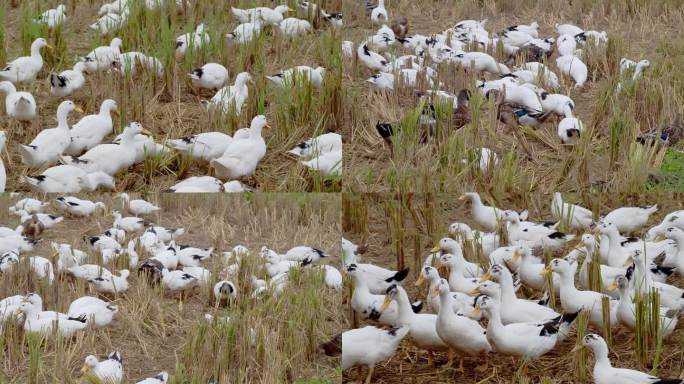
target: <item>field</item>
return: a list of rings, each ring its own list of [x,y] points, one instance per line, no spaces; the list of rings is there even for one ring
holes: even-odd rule
[[[339,37],[323,26],[313,33],[290,40],[278,35],[268,27],[259,38],[246,45],[230,45],[225,36],[240,23],[230,12],[230,6],[248,7],[252,1],[192,1],[193,6],[177,9],[171,2],[156,11],[148,11],[139,0],[132,2],[131,13],[125,27],[118,32],[102,35],[88,28],[97,18],[101,2],[65,1],[67,18],[65,25],[48,34],[47,28],[30,21],[44,10],[56,7],[56,1],[15,1],[16,7],[4,7],[0,12],[0,66],[16,57],[27,54],[34,38],[45,37],[55,50],[42,49],[46,63],[34,84],[18,87],[34,94],[38,107],[38,118],[28,125],[10,120],[4,112],[0,116],[0,126],[8,135],[4,159],[8,172],[8,191],[26,191],[29,187],[19,179],[21,175],[38,174],[45,168],[29,170],[21,163],[16,144],[28,144],[42,129],[56,126],[55,112],[62,99],[50,96],[49,73],[71,69],[77,60],[98,46],[108,45],[114,36],[123,39],[122,52],[136,51],[159,58],[165,72],[161,78],[146,70],[133,77],[104,72],[87,75],[85,87],[70,98],[88,114],[97,114],[103,99],[115,99],[120,113],[115,118],[115,135],[131,122],[137,121],[154,134],[154,140],[159,143],[204,132],[217,131],[232,135],[238,128],[247,127],[254,116],[265,113],[272,129],[263,131],[268,150],[254,176],[241,180],[252,188],[263,192],[297,191],[327,192],[341,190],[340,177],[325,177],[307,169],[287,151],[308,138],[331,131],[340,131],[346,120],[342,111]],[[232,85],[237,74],[247,70],[252,76],[255,85],[250,85],[250,95],[241,113],[211,114],[201,105],[201,100],[208,100],[216,93],[205,89],[199,97],[192,88],[188,74],[194,69],[210,62],[223,64],[229,71],[229,81]],[[151,156],[128,172],[121,173],[116,179],[117,190],[160,192],[186,177],[209,174],[208,164],[190,162],[187,157],[172,153]],[[280,90],[264,77],[297,65],[324,66],[329,79],[319,91],[303,85],[290,89]],[[192,30],[201,22],[207,25],[211,43],[187,55],[183,61],[175,58],[175,38]],[[74,112],[69,117],[70,126],[84,116]]]
[[[417,98],[413,89],[397,85],[395,91],[372,91],[364,80],[375,73],[359,64],[345,71],[345,87],[350,104],[366,106],[356,114],[345,132],[350,141],[345,147],[345,190],[359,192],[450,192],[474,189],[502,193],[570,191],[614,191],[636,193],[667,190],[681,190],[681,156],[674,148],[660,150],[635,144],[636,137],[681,112],[682,98],[682,78],[676,68],[680,66],[684,40],[679,25],[684,15],[679,1],[526,1],[464,0],[460,1],[390,1],[387,8],[391,18],[401,14],[407,17],[411,28],[409,33],[434,34],[452,27],[461,20],[488,19],[486,29],[492,34],[512,25],[539,22],[539,38],[558,37],[554,24],[572,23],[582,28],[608,32],[609,43],[595,47],[581,46],[589,75],[587,83],[578,89],[570,78],[561,79],[561,87],[556,92],[570,96],[575,102],[574,114],[583,121],[586,131],[576,145],[562,145],[557,135],[558,120],[552,118],[535,130],[530,127],[508,130],[497,121],[494,100],[485,100],[475,88],[475,80],[492,80],[498,76],[467,73],[453,65],[436,66],[443,89],[453,94],[464,88],[471,90],[473,96],[470,102],[472,123],[457,131],[452,127],[450,107],[436,102],[437,125],[435,137],[426,144],[420,143],[416,121],[425,102]],[[637,82],[626,81],[619,75],[618,66],[622,57],[634,60],[649,59],[651,65]],[[393,157],[374,127],[377,121],[393,122],[400,131],[393,139]],[[499,167],[482,171],[478,168],[480,147],[491,148],[499,156]],[[358,42],[375,32],[369,24],[359,23],[362,28],[343,32],[343,39]],[[411,53],[396,44],[388,50],[397,56]],[[558,75],[555,52],[546,63]],[[502,63],[505,59],[499,52],[489,52]],[[618,81],[623,81],[622,93],[615,92]]]
[[[215,247],[214,256],[203,265],[212,272],[211,284],[180,295],[150,284],[132,270],[129,290],[124,295],[97,295],[118,305],[119,310],[110,326],[98,329],[89,329],[70,339],[50,339],[43,341],[29,337],[9,322],[0,336],[1,351],[0,383],[87,383],[79,371],[85,357],[91,353],[101,359],[114,350],[120,351],[123,357],[124,383],[132,383],[165,370],[171,375],[170,383],[207,383],[211,377],[218,383],[339,383],[340,372],[334,361],[317,352],[317,346],[342,329],[341,297],[323,283],[321,269],[292,270],[288,286],[280,296],[267,292],[255,298],[252,294],[250,274],[265,278],[257,253],[264,244],[281,253],[295,245],[308,244],[319,247],[332,256],[328,263],[336,266],[338,258],[340,222],[338,198],[319,194],[302,195],[188,196],[181,197],[166,194],[150,198],[163,208],[162,212],[147,218],[160,225],[185,228],[186,232],[178,239],[178,243],[202,247]],[[86,282],[59,275],[52,286],[33,278],[26,262],[21,262],[14,270],[0,275],[0,297],[36,292],[42,296],[45,310],[66,311],[72,300],[90,293]],[[90,196],[106,204],[109,210],[88,220],[68,218],[43,234],[40,242],[28,256],[41,255],[52,259],[51,241],[71,244],[76,248],[86,250],[83,235],[97,235],[111,226],[110,209],[120,208],[120,200],[113,201],[108,195]],[[224,266],[221,252],[238,244],[248,246],[255,256],[244,259],[236,285],[239,293],[237,300],[227,307],[217,307],[211,291]],[[0,222],[13,228],[17,223],[16,216],[8,216],[7,206],[17,200],[4,196],[0,202]],[[109,267],[112,271],[127,268],[127,258],[120,258]],[[204,319],[207,312],[215,317],[212,323]],[[222,316],[230,316],[230,322],[223,321]]]
[[[424,259],[440,238],[448,236],[447,227],[454,222],[463,222],[477,229],[471,218],[469,207],[457,200],[458,195],[446,194],[405,195],[392,197],[382,194],[345,194],[343,205],[345,214],[343,222],[344,237],[357,244],[368,244],[368,250],[362,257],[362,262],[375,264],[394,270],[409,267],[412,271],[402,285],[407,289],[411,301],[426,299],[427,288],[413,286]],[[569,353],[578,341],[576,324],[568,339],[558,345],[548,354],[524,368],[519,360],[493,353],[485,360],[476,358],[465,358],[465,373],[457,372],[458,359],[453,368],[446,366],[447,353],[436,353],[435,366],[428,365],[426,352],[421,352],[406,338],[393,358],[376,366],[373,378],[374,383],[502,383],[591,383],[591,370],[593,366],[593,357],[590,352]],[[612,329],[613,343],[610,356],[614,366],[643,370],[664,378],[679,378],[683,370],[681,348],[684,335],[680,324],[673,334],[663,342],[662,348],[638,348],[639,337],[622,326]],[[622,195],[597,194],[582,196],[564,196],[567,200],[605,214],[614,208],[622,206],[643,206],[657,203],[661,209],[649,219],[647,228],[660,222],[665,214],[684,207],[680,196],[668,194],[654,194],[648,197],[633,197]],[[530,219],[535,221],[552,220],[549,207],[551,196],[534,194],[530,196],[490,199],[483,195],[484,202],[508,209],[529,209]],[[354,327],[372,324],[356,317],[347,300],[346,313],[349,323]],[[345,382],[358,382],[365,379],[365,368],[359,377],[354,369],[344,372]],[[573,241],[562,251],[548,257],[565,256],[578,241]],[[683,282],[679,277],[669,282],[682,288]],[[603,334],[602,330],[589,327],[585,332]],[[640,360],[637,351],[644,351],[645,358]],[[526,297],[523,288],[517,297]],[[473,255],[465,254],[470,261],[474,261]],[[347,292],[351,295],[351,284]]]

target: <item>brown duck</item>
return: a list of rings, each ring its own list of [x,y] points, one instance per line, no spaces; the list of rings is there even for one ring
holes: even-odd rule
[[[677,113],[671,123],[663,123],[659,128],[650,130],[636,139],[642,144],[649,142],[652,143],[657,143],[663,146],[676,146],[684,137],[684,128],[682,124],[682,113]],[[660,131],[660,136],[658,140],[656,139]]]
[[[469,90],[463,89],[458,92],[457,98],[457,106],[454,110],[452,117],[452,126],[459,129],[471,122],[471,114],[469,106],[469,100],[471,95]]]
[[[390,26],[392,30],[397,38],[403,38],[407,35],[409,28],[408,19],[404,16],[399,16],[393,19]]]

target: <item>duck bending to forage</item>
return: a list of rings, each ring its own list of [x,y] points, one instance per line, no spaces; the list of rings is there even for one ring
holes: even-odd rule
[[[119,38],[113,38],[108,46],[100,46],[95,48],[80,60],[85,63],[86,70],[90,73],[106,71],[112,69],[116,63],[120,64],[121,47],[124,42]]]
[[[497,352],[522,358],[527,361],[536,360],[553,349],[556,345],[561,335],[560,328],[569,328],[579,312],[561,316],[542,322],[518,322],[504,325],[501,320],[500,307],[495,301],[487,296],[480,296],[477,300],[476,310],[481,310],[488,319],[486,337]]]
[[[67,119],[68,115],[71,111],[84,112],[71,101],[67,100],[59,104],[57,111],[58,126],[55,128],[44,129],[36,136],[30,144],[19,146],[22,162],[31,168],[35,168],[58,161],[59,157],[69,145],[71,141],[71,137]]]
[[[402,340],[406,337],[410,330],[410,326],[400,326],[387,330],[371,326],[351,330],[343,332],[341,338],[341,368],[343,371],[357,365],[365,365],[369,367],[369,372],[364,384],[370,384],[375,364],[382,362],[392,357],[396,352]]]
[[[208,63],[200,67],[195,69],[188,75],[191,79],[193,86],[199,88],[218,90],[225,84],[228,79],[228,70],[223,65],[215,63]]]
[[[216,109],[222,113],[228,113],[234,106],[236,114],[240,115],[243,105],[247,99],[249,91],[248,87],[248,83],[253,81],[250,74],[246,72],[242,72],[237,75],[234,85],[223,86],[208,102],[204,100],[201,102],[209,109]]]
[[[572,54],[560,56],[556,59],[556,63],[562,73],[571,77],[575,82],[575,86],[579,88],[584,85],[588,77],[588,70],[586,64],[583,63],[581,59],[577,57]]]
[[[40,52],[43,47],[52,48],[44,38],[38,38],[31,44],[31,55],[29,56],[20,57],[8,63],[4,68],[0,69],[0,80],[4,80],[9,81],[15,84],[29,84],[33,82],[43,67],[43,59]]]
[[[98,327],[104,327],[110,324],[113,320],[114,315],[118,312],[118,306],[106,302],[98,298],[89,296],[83,296],[73,301],[69,306],[68,315],[71,317],[77,318],[85,315],[88,322]]]
[[[113,120],[111,114],[118,112],[117,103],[111,99],[105,99],[102,103],[98,114],[89,115],[85,116],[71,127],[71,142],[64,153],[68,155],[72,155],[77,156],[101,143],[106,136],[112,133],[113,129]]]
[[[607,298],[610,309],[609,321],[611,326],[617,325],[617,306],[618,302],[614,300],[610,300],[610,297],[604,294],[592,291],[581,291],[576,288],[574,282],[574,273],[573,269],[567,261],[560,259],[554,259],[550,262],[550,266],[544,269],[545,273],[553,272],[558,274],[560,278],[560,298],[563,311],[567,313],[574,313],[581,310],[590,313],[589,319],[589,323],[594,326],[600,328],[604,327],[603,318],[603,300]]]
[[[135,199],[131,200],[129,195],[126,193],[121,193],[116,196],[121,197],[124,206],[126,210],[132,214],[137,216],[146,215],[153,213],[160,210],[161,208],[145,200],[141,199]]]
[[[440,302],[440,309],[435,324],[435,329],[438,336],[448,347],[449,351],[449,360],[448,365],[453,365],[453,351],[471,356],[476,356],[486,354],[493,350],[487,339],[486,332],[478,322],[467,317],[461,314],[457,314],[451,309],[453,300],[452,295],[449,289],[449,285],[445,279],[440,279],[436,286],[430,293],[431,296],[439,296]],[[459,371],[464,372],[463,363],[463,359],[460,359]]]
[[[383,305],[384,295],[372,294],[368,287],[367,277],[361,271],[357,269],[356,265],[353,264],[348,267],[347,272],[352,278],[354,282],[354,290],[352,294],[351,303],[352,309],[360,315],[364,319],[370,319],[388,325],[394,325],[398,317],[398,306],[396,301],[392,301],[386,306]]]
[[[43,315],[42,309],[35,306],[29,302],[23,302],[18,306],[17,313],[24,316],[23,328],[25,332],[38,334],[44,337],[49,337],[55,333],[58,333],[64,337],[71,337],[74,333],[87,329],[87,320],[85,314],[78,318],[72,318],[67,315],[51,311],[47,312]]]
[[[228,146],[233,140],[249,138],[250,130],[247,128],[240,128],[232,137],[222,132],[209,132],[201,133],[179,139],[169,140],[169,145],[173,148],[190,156],[194,160],[201,160],[209,162],[220,157],[225,151]]]
[[[32,121],[36,116],[36,103],[32,93],[21,91],[17,91],[13,83],[9,81],[2,81],[0,84],[0,92],[5,93],[5,109],[8,116],[20,121]]]
[[[487,206],[483,204],[478,193],[474,192],[469,192],[460,196],[459,200],[471,201],[471,211],[473,220],[487,231],[492,232],[496,230],[498,223],[504,211],[492,206]]]
[[[210,37],[206,30],[207,29],[205,24],[199,24],[196,28],[194,32],[184,34],[175,39],[175,45],[176,47],[175,52],[176,58],[180,59],[184,58],[188,49],[195,51],[210,43]]]
[[[84,73],[86,70],[86,66],[84,62],[79,61],[74,65],[72,69],[65,70],[58,74],[54,73],[50,74],[50,92],[52,96],[59,97],[63,97],[68,96],[74,92],[81,89],[85,83],[85,78]]]
[[[593,371],[594,384],[613,384],[617,383],[644,384],[684,384],[684,380],[680,379],[664,379],[645,373],[636,370],[621,368],[614,368],[609,358],[609,350],[607,344],[601,336],[594,334],[590,334],[583,337],[582,344],[575,347],[572,351],[576,351],[583,347],[589,348],[594,352],[595,361]]]
[[[244,139],[234,140],[230,143],[221,157],[212,160],[210,164],[216,171],[216,176],[221,179],[236,179],[245,176],[249,176],[253,175],[257,168],[258,164],[266,153],[266,144],[262,136],[262,129],[269,126],[265,116],[259,115],[252,119],[250,127],[250,136]]]
[[[30,185],[32,189],[45,193],[76,193],[83,190],[90,191],[96,190],[100,187],[110,190],[115,190],[115,182],[113,177],[103,172],[99,172],[88,173],[81,169],[70,165],[61,165],[49,168],[39,175],[31,175],[24,176],[24,181]]]
[[[136,135],[143,133],[151,135],[151,133],[143,129],[141,124],[134,122],[124,129],[123,136],[120,144],[102,144],[95,146],[79,157],[71,156],[61,156],[60,161],[66,165],[71,165],[80,168],[89,173],[96,172],[103,172],[111,176],[133,165],[136,159],[136,149],[134,146]]]

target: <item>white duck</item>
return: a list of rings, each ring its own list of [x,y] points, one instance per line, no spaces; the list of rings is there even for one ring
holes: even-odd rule
[[[107,360],[99,361],[94,355],[90,355],[85,358],[84,366],[81,371],[85,373],[86,376],[94,379],[103,384],[120,384],[123,378],[123,372],[122,359],[119,352],[113,352],[108,355]]]
[[[357,49],[357,56],[361,63],[367,67],[373,70],[377,70],[383,72],[388,72],[392,69],[387,59],[383,56],[369,49],[368,44],[360,44]]]
[[[122,139],[120,144],[102,144],[95,146],[79,157],[67,156],[61,156],[60,161],[66,165],[71,165],[80,168],[89,173],[100,171],[112,176],[121,171],[131,166],[135,163],[137,152],[134,145],[136,135],[141,133],[152,134],[147,131],[137,122],[133,122],[124,129]]]
[[[70,305],[68,311],[68,316],[75,318],[78,318],[85,315],[89,324],[93,324],[97,327],[104,327],[110,324],[113,320],[114,315],[118,312],[118,306],[106,302],[98,298],[89,296],[83,296],[73,301]]]
[[[453,299],[449,289],[449,285],[445,279],[441,279],[431,293],[432,296],[439,295],[440,301],[440,309],[435,324],[435,330],[440,339],[449,347],[449,360],[448,365],[452,365],[453,361],[453,350],[471,356],[476,356],[486,354],[491,352],[492,348],[487,339],[487,332],[482,328],[478,322],[462,315],[457,315],[451,310]],[[461,358],[460,370],[463,371],[463,361]]]
[[[85,64],[87,72],[91,72],[106,71],[121,63],[120,62],[121,47],[124,42],[119,38],[113,38],[111,41],[109,46],[100,46],[96,48],[81,59]]]
[[[345,348],[339,347],[341,354],[341,369],[346,370],[357,365],[364,365],[368,367],[369,371],[364,384],[370,384],[374,368],[376,364],[389,359],[395,354],[401,342],[410,331],[410,327],[406,326],[397,327],[387,330],[371,326],[365,327],[342,332],[341,343]]]
[[[174,291],[182,291],[191,289],[199,285],[199,280],[194,276],[190,274],[180,270],[169,271],[166,267],[162,272],[162,283],[165,288]]]
[[[188,74],[194,87],[217,90],[224,86],[228,79],[228,70],[223,65],[216,63],[207,63],[201,67],[193,69],[192,73]]]
[[[236,179],[245,176],[249,176],[253,175],[257,168],[258,164],[266,153],[266,144],[262,136],[262,128],[269,127],[265,116],[259,115],[252,119],[250,127],[250,137],[245,139],[233,140],[228,146],[220,158],[214,159],[210,162],[211,166],[216,170],[216,176],[221,179]]]
[[[67,119],[68,115],[71,111],[84,112],[69,100],[65,100],[58,106],[57,113],[58,126],[54,128],[43,129],[28,145],[20,145],[19,148],[23,163],[32,168],[36,168],[57,161],[59,157],[69,145],[71,141],[71,137]]]
[[[328,152],[334,152],[342,149],[342,138],[340,134],[336,133],[326,133],[311,138],[298,144],[291,150],[287,152],[296,156],[305,158]]]
[[[232,107],[239,116],[243,105],[248,98],[249,92],[248,87],[248,83],[253,81],[250,74],[246,72],[242,72],[236,76],[234,85],[221,88],[212,98],[209,102],[203,101],[209,110],[215,108],[221,112],[226,113],[230,111]]]
[[[551,213],[553,218],[558,221],[567,221],[570,226],[574,229],[587,229],[593,224],[593,215],[592,211],[578,205],[564,202],[560,192],[555,192],[551,204]]]
[[[41,15],[34,19],[34,22],[47,25],[49,30],[52,30],[58,26],[64,23],[66,19],[66,8],[64,4],[60,4],[54,9],[50,9],[42,13]]]
[[[208,132],[196,134],[183,138],[168,141],[171,147],[188,155],[194,160],[202,160],[208,162],[221,156],[232,141],[238,139],[244,139],[249,138],[250,134],[249,128],[241,128],[235,132],[233,137],[227,134],[220,132]]]
[[[335,177],[340,176],[342,169],[342,150],[335,150],[337,151],[327,152],[308,160],[300,162],[309,169],[317,172],[326,177]]]
[[[148,215],[160,210],[161,208],[154,204],[142,199],[137,199],[131,200],[129,195],[126,193],[121,193],[116,196],[122,199],[123,205],[126,210],[130,213],[137,216]]]
[[[586,255],[579,272],[579,285],[586,289],[590,289],[590,275],[589,266],[594,260],[596,245],[594,237],[589,234],[584,234],[576,248],[584,247],[584,251]],[[607,288],[610,284],[617,276],[627,274],[628,272],[626,268],[614,267],[600,264],[600,260],[595,261],[599,263],[601,282],[602,286],[601,291],[612,295]]]
[[[611,300],[609,296],[593,291],[580,291],[575,287],[574,278],[574,270],[567,261],[560,259],[553,259],[550,263],[550,267],[545,268],[543,272],[547,273],[552,271],[558,274],[560,278],[560,295],[561,305],[565,313],[575,313],[581,310],[589,313],[589,323],[595,327],[600,328],[604,327],[603,318],[603,303],[604,298],[608,300],[610,316],[609,322],[611,326],[617,325],[617,301]]]
[[[111,114],[118,111],[116,101],[109,99],[105,99],[102,103],[98,114],[89,115],[85,116],[71,127],[71,142],[65,151],[66,154],[77,156],[90,149],[100,144],[106,136],[112,133],[113,129],[113,120]]]
[[[54,73],[50,74],[50,92],[52,96],[59,97],[63,97],[71,95],[72,93],[81,89],[85,83],[85,78],[84,73],[86,70],[86,64],[80,60],[74,65],[72,69],[65,70],[58,74]]]
[[[210,176],[195,176],[183,180],[168,189],[169,192],[180,193],[205,193],[228,192],[245,192],[252,191],[252,189],[235,180],[224,183],[220,180]]]
[[[176,47],[175,52],[176,58],[184,58],[188,49],[195,51],[210,43],[210,36],[206,31],[207,27],[203,24],[199,24],[196,28],[194,32],[187,33],[180,36],[175,40]]]
[[[33,120],[36,116],[36,103],[32,93],[21,91],[16,91],[16,88],[12,82],[8,81],[2,81],[0,84],[0,92],[5,93],[5,109],[8,116],[20,121],[28,121]]]
[[[112,215],[114,219],[113,227],[121,229],[129,233],[138,231],[144,229],[144,219],[137,217],[123,217],[119,211],[113,211]]]
[[[123,293],[127,291],[129,286],[128,279],[130,271],[125,269],[120,271],[118,276],[113,274],[106,276],[103,275],[90,280],[87,282],[91,283],[95,291],[103,293],[110,293],[112,294]]]
[[[107,206],[101,202],[96,202],[71,196],[60,197],[55,200],[61,209],[75,216],[85,217],[93,215],[98,209],[105,211]]]
[[[226,34],[226,38],[231,42],[239,44],[245,44],[251,42],[252,40],[260,35],[262,29],[262,25],[261,21],[257,19],[250,22],[245,22],[239,25],[230,33]]]
[[[166,371],[162,371],[153,377],[150,377],[140,381],[136,382],[136,384],[167,384],[168,382],[169,375]]]
[[[89,191],[93,191],[101,187],[111,190],[115,189],[115,183],[113,177],[103,172],[99,172],[87,173],[83,170],[77,167],[69,165],[62,165],[49,168],[40,175],[28,176],[24,176],[24,180],[35,190],[46,193],[76,193],[84,190]]]
[[[72,318],[64,314],[51,311],[43,315],[41,310],[29,302],[22,302],[17,309],[17,313],[24,316],[24,321],[22,326],[25,332],[38,334],[43,337],[47,338],[57,333],[67,338],[87,328],[87,320],[85,315],[78,318]]]
[[[579,58],[571,54],[567,55],[561,56],[556,59],[556,63],[558,67],[562,73],[571,77],[575,82],[575,86],[579,88],[583,86],[586,81],[588,77],[588,70],[586,64]]]
[[[475,222],[486,230],[491,232],[496,230],[499,219],[500,220],[503,211],[495,207],[484,205],[478,193],[474,192],[469,192],[460,196],[459,200],[463,201],[466,200],[471,202],[471,209],[472,217]]]
[[[461,261],[459,261],[460,258],[451,254],[442,254],[439,258],[439,264],[449,268],[448,282],[452,291],[469,294],[477,288],[478,284],[478,278],[465,277],[466,271],[466,265]]]
[[[619,232],[624,233],[631,233],[643,227],[648,221],[651,214],[655,213],[658,209],[657,204],[646,208],[636,207],[624,207],[618,208],[612,211],[600,220],[605,222],[609,222],[616,226]]]
[[[43,59],[40,52],[43,47],[52,48],[44,38],[38,38],[31,44],[31,55],[29,56],[20,57],[8,63],[4,68],[0,69],[0,80],[9,81],[15,84],[19,83],[24,84],[29,84],[33,82],[43,67]]]
[[[315,88],[320,89],[322,86],[325,73],[325,68],[319,66],[319,67],[314,68],[307,66],[297,66],[283,71],[271,76],[266,76],[266,78],[282,89],[292,86],[296,78],[300,82],[308,82]]]
[[[583,122],[579,119],[574,117],[565,117],[560,121],[558,126],[557,133],[563,144],[566,144],[575,142],[580,139],[581,134],[584,130],[584,126]]]
[[[372,10],[371,15],[371,19],[374,24],[380,25],[385,24],[389,21],[389,17],[387,11],[385,7],[384,0],[379,0],[377,6]]]
[[[312,31],[312,27],[309,21],[301,19],[295,18],[287,18],[282,21],[278,24],[279,31],[283,36],[294,37],[300,35],[305,34]]]
[[[441,239],[437,245],[430,251],[434,253],[439,251],[443,254],[448,254],[453,255],[455,260],[460,264],[463,265],[464,275],[466,277],[480,277],[484,272],[480,265],[477,263],[469,262],[464,258],[461,245],[456,240],[446,237]]]
[[[577,350],[583,346],[592,349],[595,359],[594,367],[592,376],[595,384],[615,384],[613,383],[648,384],[666,383],[679,384],[683,383],[681,379],[664,379],[645,373],[635,370],[623,368],[614,368],[611,364],[609,357],[609,350],[607,344],[601,336],[594,334],[590,334],[583,337],[582,345],[577,346],[574,350]]]

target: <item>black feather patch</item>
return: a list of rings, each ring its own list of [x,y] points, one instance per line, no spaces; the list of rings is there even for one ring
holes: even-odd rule
[[[565,233],[561,232],[552,232],[548,237],[552,239],[565,239],[566,236]]]
[[[31,178],[36,180],[40,182],[45,181],[46,177],[45,175],[38,175],[34,176],[28,176]]]
[[[423,307],[423,303],[422,301],[418,301],[416,302],[411,304],[412,309],[414,313],[420,313]]]
[[[364,55],[369,56],[370,56],[370,52],[368,46],[366,45],[363,46],[363,51]]]
[[[580,133],[579,129],[578,129],[572,128],[574,129],[570,129],[566,130],[566,133],[568,137],[574,137],[575,135],[578,137],[580,137]]]
[[[406,268],[402,270],[397,272],[391,277],[385,280],[385,281],[389,283],[393,281],[401,282],[402,281],[407,277],[410,270],[410,268]]]
[[[193,70],[193,74],[194,74],[199,78],[201,78],[202,77],[204,72],[202,68],[197,68]]]
[[[326,258],[326,256],[322,250],[316,248],[312,248],[312,250],[318,254],[320,258],[321,257],[324,258],[325,256]]]
[[[631,279],[635,269],[635,264],[633,263],[626,269],[625,276],[628,281]]]
[[[380,135],[383,139],[387,139],[393,136],[394,132],[393,126],[389,123],[382,123],[378,122],[376,125],[376,129]]]
[[[176,41],[176,49],[184,45],[184,42],[182,41]]]
[[[122,363],[122,359],[120,353],[118,352],[112,352],[108,357],[109,360],[114,360],[120,363]]]
[[[85,314],[83,314],[77,317],[68,317],[68,320],[77,321],[82,323],[86,323],[87,318]]]
[[[542,324],[542,328],[539,335],[543,337],[548,336],[554,335],[554,334],[558,333],[558,324],[560,320],[560,315],[558,318],[554,319]]]

